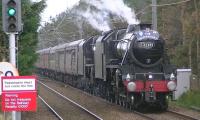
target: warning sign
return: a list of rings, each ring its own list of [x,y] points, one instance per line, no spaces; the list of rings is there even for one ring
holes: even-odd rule
[[[5,111],[36,111],[36,100],[37,96],[36,87],[36,77],[34,76],[11,76],[7,77],[2,77],[1,81],[2,83],[2,110]]]
[[[37,106],[36,99],[37,95],[36,91],[34,92],[17,92],[19,93],[12,92],[4,93],[3,91],[2,96],[2,110],[5,111],[36,111],[36,104]]]

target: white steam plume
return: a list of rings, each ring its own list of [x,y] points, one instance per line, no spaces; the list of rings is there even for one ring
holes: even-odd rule
[[[106,31],[110,30],[109,20],[110,18],[109,14],[111,14],[119,16],[121,18],[122,18],[128,22],[128,24],[139,24],[139,22],[136,18],[134,11],[135,10],[131,10],[128,6],[124,4],[123,0],[85,0],[83,1],[91,6],[94,6],[97,10],[98,11],[93,11],[89,8],[88,7],[87,11],[81,12],[79,12],[79,14],[86,18],[93,27],[97,29],[102,31]]]
[[[80,12],[78,13],[87,19],[85,20],[88,20],[91,25],[96,29],[100,30],[101,31],[109,31],[110,29],[108,21],[109,16],[108,18],[108,13],[104,12],[95,12],[90,10],[92,9],[88,8],[86,12]]]
[[[98,0],[100,1],[96,0],[86,0],[87,3],[92,5],[99,9],[99,10],[104,11],[110,12],[115,15],[119,16],[125,19],[128,23],[129,24],[138,24],[139,22],[136,18],[134,11],[135,10],[131,10],[131,8],[124,4],[123,0]]]

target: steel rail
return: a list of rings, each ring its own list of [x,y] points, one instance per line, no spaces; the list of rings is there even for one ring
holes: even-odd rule
[[[53,112],[56,116],[57,117],[61,120],[63,120],[63,119],[51,106],[39,95],[38,94],[39,99],[41,99],[44,104]]]
[[[135,111],[133,111],[134,113],[140,116],[150,120],[156,120],[154,118],[150,117],[149,116],[139,112]],[[97,97],[95,96],[94,96],[86,92],[74,87],[70,85],[69,86],[69,87],[83,93],[84,94],[90,96]],[[100,97],[99,97],[101,101],[111,104],[113,104],[113,103],[106,101],[108,100],[103,99]],[[57,81],[53,81],[57,83],[61,83],[63,82]],[[116,105],[116,104],[115,103],[115,105]]]
[[[155,120],[155,119],[149,116],[139,112],[135,111],[133,111],[134,113],[139,115],[140,116],[141,116],[150,120]]]
[[[190,106],[190,110],[191,109],[195,111],[200,112],[200,108],[195,106]]]
[[[177,111],[167,110],[167,112],[178,115],[179,116],[187,119],[194,120],[200,120],[197,118],[195,118],[191,116],[183,114],[184,113],[175,112]]]
[[[57,91],[51,88],[43,83],[39,81],[38,82],[50,90],[59,95],[66,100],[79,107],[80,108],[94,117],[99,120],[104,120],[102,118],[90,111],[84,107],[77,103],[67,97],[63,95]]]

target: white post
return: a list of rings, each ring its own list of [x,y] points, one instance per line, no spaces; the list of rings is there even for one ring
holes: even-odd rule
[[[157,30],[157,9],[156,4],[157,6],[157,0],[152,0],[152,20],[153,30]]]
[[[15,37],[15,33],[11,33],[10,35],[9,33],[9,44],[10,58],[10,63],[14,65],[16,68],[16,52]],[[21,112],[12,111],[12,120],[21,120]]]
[[[14,65],[16,68],[16,54],[15,41],[15,34],[11,33],[13,34],[9,34],[9,44],[10,58],[10,63]]]

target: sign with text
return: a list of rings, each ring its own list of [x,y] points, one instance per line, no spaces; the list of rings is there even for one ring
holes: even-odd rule
[[[36,103],[37,93],[36,91],[34,92],[6,92],[8,93],[4,92],[2,94],[2,111],[36,111],[37,101]]]
[[[36,78],[33,76],[13,76],[11,77],[2,77],[2,89],[3,93],[5,91],[29,91],[36,90]]]
[[[19,75],[18,71],[16,67],[10,63],[6,62],[0,62],[0,82],[1,80],[2,75],[3,76],[19,76]],[[1,82],[0,83],[0,96],[1,94],[2,90],[1,92],[2,88],[1,89],[2,85]]]
[[[2,110],[5,111],[36,111],[36,104],[37,104],[36,100],[37,96],[36,87],[36,77],[34,76],[8,76],[6,77],[1,77],[2,93]]]

